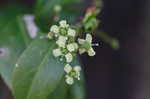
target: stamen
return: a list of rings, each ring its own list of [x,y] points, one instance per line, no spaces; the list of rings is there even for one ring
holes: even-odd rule
[[[99,46],[99,43],[95,43],[93,44],[91,45],[93,46]]]

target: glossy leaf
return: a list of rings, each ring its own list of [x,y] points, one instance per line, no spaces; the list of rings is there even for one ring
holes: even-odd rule
[[[56,60],[51,53],[55,45],[55,43],[46,39],[38,39],[34,41],[31,44],[24,52],[21,56],[16,64],[16,67],[13,74],[13,86],[15,99],[46,99],[50,93],[51,93],[56,89],[62,78],[64,73],[63,68],[63,64]]]

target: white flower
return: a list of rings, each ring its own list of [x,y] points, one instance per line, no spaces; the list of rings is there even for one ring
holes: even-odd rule
[[[53,51],[53,55],[56,57],[58,57],[62,55],[62,53],[60,49],[58,48],[59,49],[54,49]]]
[[[78,39],[78,43],[81,45],[84,45],[88,48],[79,48],[79,53],[81,54],[85,52],[88,52],[89,57],[90,56],[94,56],[95,54],[95,52],[92,47],[92,38],[91,34],[87,34],[86,37],[85,41],[84,39]]]
[[[74,43],[69,44],[67,46],[67,48],[69,51],[70,52],[76,51],[74,50],[76,49]]]
[[[72,67],[68,64],[66,64],[64,68],[64,70],[66,73],[70,73],[72,71]]]
[[[66,64],[64,68],[65,72],[67,73],[66,78],[66,82],[67,84],[72,85],[74,82],[74,78],[78,79],[79,81],[80,79],[80,75],[81,67],[80,66],[76,66],[73,68],[68,64]]]
[[[59,36],[58,41],[57,39],[56,44],[60,47],[65,48],[67,37],[63,36]]]
[[[65,28],[69,27],[69,26],[66,21],[67,20],[63,20],[59,22],[60,26],[60,27]]]
[[[73,58],[72,54],[70,53],[66,54],[65,56],[67,63],[68,63],[72,62]]]
[[[68,31],[68,35],[74,37],[75,37],[76,33],[77,32],[73,29],[69,28]]]
[[[52,27],[51,25],[50,31],[57,34],[58,32],[59,34],[59,27],[57,25],[53,25]]]
[[[71,77],[67,75],[66,76],[66,83],[70,85],[72,85],[74,83],[74,79]]]

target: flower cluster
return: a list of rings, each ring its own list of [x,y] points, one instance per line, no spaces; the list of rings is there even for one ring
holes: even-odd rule
[[[74,79],[80,80],[80,73],[81,69],[80,66],[75,66],[73,67],[70,65],[74,58],[74,55],[75,57],[78,51],[80,55],[86,52],[87,52],[89,56],[94,56],[95,54],[95,52],[92,47],[92,38],[91,34],[87,34],[86,37],[86,39],[81,39],[79,38],[77,39],[78,36],[76,30],[72,28],[71,27],[65,20],[63,20],[59,22],[59,26],[57,25],[55,25],[51,26],[50,31],[48,34],[48,38],[56,40],[56,44],[57,46],[52,52],[54,56],[60,59],[60,61],[65,61],[66,63],[65,67],[64,65],[64,70],[66,73],[66,83],[70,85],[72,85],[74,83]]]

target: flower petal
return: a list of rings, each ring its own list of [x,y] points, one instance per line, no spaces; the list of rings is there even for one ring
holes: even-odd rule
[[[72,85],[74,83],[74,79],[71,77],[67,76],[66,79],[66,83],[70,85]]]
[[[75,37],[76,33],[77,32],[73,29],[69,28],[68,31],[68,35],[74,37]]]
[[[86,34],[86,41],[90,42],[91,44],[92,42],[92,35],[90,34]]]
[[[96,54],[93,48],[91,47],[88,51],[88,55],[90,56],[94,56]]]
[[[67,48],[69,51],[70,52],[76,51],[74,50],[76,49],[73,43],[72,44],[68,44],[67,47]]]
[[[59,33],[59,27],[57,25],[53,25],[52,27],[51,25],[50,31],[54,33]]]
[[[66,54],[65,56],[67,63],[68,63],[72,62],[73,58],[72,54],[70,53]]]
[[[79,48],[79,54],[82,54],[86,52],[87,51],[83,48]]]
[[[79,72],[81,71],[81,67],[79,66],[75,66],[74,69],[74,71]]]
[[[78,42],[80,44],[84,44],[85,40],[84,39],[80,39],[79,37]]]
[[[59,36],[58,41],[57,39],[56,44],[60,47],[65,48],[65,44],[66,44],[67,37],[63,36]]]
[[[53,52],[52,52],[55,57],[58,57],[62,55],[62,53],[60,49],[58,48],[59,49],[54,49]]]
[[[67,28],[69,26],[66,21],[67,20],[63,20],[59,22],[60,26],[60,27],[65,28]]]
[[[77,50],[79,47],[77,43],[73,43],[75,49]]]

